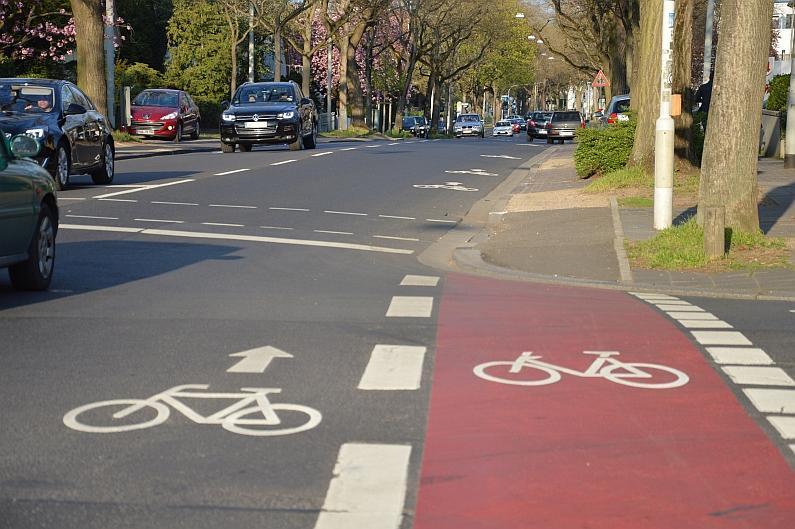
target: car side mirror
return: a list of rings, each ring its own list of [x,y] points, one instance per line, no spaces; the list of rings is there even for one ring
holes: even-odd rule
[[[64,112],[64,115],[68,116],[71,115],[79,115],[84,114],[87,112],[86,108],[79,104],[75,103],[70,103]]]
[[[226,100],[225,100],[221,102],[221,109],[224,110],[228,109],[230,105],[230,101]]]
[[[39,154],[41,147],[39,142],[34,138],[25,134],[13,136],[9,142],[12,155],[18,158],[25,158],[34,157]]]
[[[300,105],[310,105],[312,102],[312,100],[308,98],[305,97],[300,99]]]

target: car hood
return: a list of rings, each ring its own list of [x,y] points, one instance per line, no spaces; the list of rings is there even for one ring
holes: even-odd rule
[[[227,110],[238,113],[249,114],[276,114],[291,111],[295,111],[297,107],[294,103],[289,103],[275,102],[273,103],[247,104],[243,105],[234,105]]]
[[[164,116],[171,113],[177,112],[177,108],[164,107],[158,106],[131,106],[131,114],[133,119],[152,120],[159,120]],[[145,116],[150,116],[147,118],[143,117]]]
[[[47,128],[52,117],[47,114],[33,114],[25,113],[4,111],[0,113],[0,128],[4,133],[14,135],[22,133],[31,128]]]

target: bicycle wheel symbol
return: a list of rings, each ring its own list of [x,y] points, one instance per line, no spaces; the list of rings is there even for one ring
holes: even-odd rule
[[[239,434],[253,436],[270,436],[285,435],[302,432],[313,428],[321,422],[322,417],[320,412],[310,407],[294,404],[271,404],[272,409],[279,415],[280,421],[284,421],[285,415],[290,417],[290,425],[295,419],[300,423],[295,426],[283,426],[274,428],[274,424],[263,417],[261,408],[257,407],[247,408],[231,414],[224,418],[221,426],[228,431]],[[307,416],[305,422],[301,423],[301,418],[295,417],[295,413]],[[256,416],[251,418],[245,418],[250,415]],[[278,412],[293,412],[288,414]]]
[[[91,403],[74,409],[67,413],[63,418],[64,424],[71,429],[88,433],[117,433],[149,428],[161,424],[167,420],[171,412],[167,405],[157,402],[150,402],[139,399],[118,399]],[[103,408],[104,417],[97,417],[103,420],[107,419],[110,424],[99,426],[88,424],[79,420],[80,416],[89,412]],[[123,412],[131,407],[142,405],[155,410],[156,414],[154,418],[148,419],[148,414],[144,411],[137,411],[130,420],[123,420],[128,416]],[[114,412],[115,408],[121,408]]]

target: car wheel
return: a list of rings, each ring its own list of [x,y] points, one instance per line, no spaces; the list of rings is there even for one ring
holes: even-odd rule
[[[289,147],[291,151],[299,151],[303,149],[303,137],[300,133],[300,130],[295,141],[289,144]]]
[[[35,234],[28,250],[29,255],[27,260],[9,267],[9,277],[14,288],[21,290],[46,290],[50,284],[54,268],[56,224],[54,213],[50,210],[49,205],[42,203]]]
[[[547,140],[547,144],[553,144],[553,139],[548,137]]]
[[[233,153],[235,150],[235,144],[233,143],[229,144],[225,143],[221,143],[221,151],[224,153]]]
[[[96,184],[110,184],[113,180],[115,171],[114,154],[113,146],[109,142],[105,142],[103,149],[103,152],[101,160],[102,166],[91,173],[92,181]]]
[[[238,145],[241,152],[251,152],[252,148],[252,145],[250,144],[246,144],[242,143]]]
[[[182,137],[182,124],[178,122],[176,128],[175,135],[173,139],[173,142],[178,143],[181,141]]]
[[[317,144],[317,126],[313,121],[312,126],[312,130],[311,134],[303,139],[305,149],[315,149]]]
[[[189,137],[193,140],[198,140],[200,136],[200,124],[198,120],[197,120],[195,124],[194,130]]]
[[[66,188],[69,182],[69,174],[71,169],[71,165],[67,147],[63,144],[60,144],[56,150],[55,163],[53,175],[55,183],[56,189],[60,191]]]

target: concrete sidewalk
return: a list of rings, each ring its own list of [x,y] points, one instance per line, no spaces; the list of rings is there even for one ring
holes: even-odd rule
[[[531,278],[561,282],[637,290],[656,290],[685,295],[703,295],[747,298],[795,300],[795,269],[768,269],[751,272],[708,273],[702,272],[676,272],[630,268],[624,252],[624,241],[644,240],[654,236],[652,208],[619,208],[614,198],[586,195],[579,191],[588,183],[577,178],[572,157],[574,146],[552,148],[544,161],[530,168],[519,186],[514,189],[503,211],[493,212],[486,235],[479,237],[477,249],[486,265],[512,270]],[[790,248],[795,248],[795,171],[785,171],[782,161],[765,159],[759,161],[759,185],[764,197],[760,209],[760,224],[765,233],[790,240]],[[795,263],[795,250],[790,260]],[[686,213],[681,209],[674,214]]]

